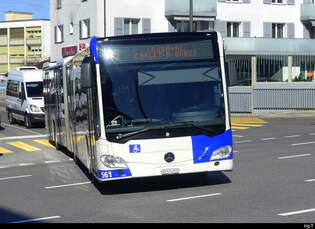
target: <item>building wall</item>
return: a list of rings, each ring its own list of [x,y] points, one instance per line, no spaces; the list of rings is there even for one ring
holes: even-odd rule
[[[82,0],[61,0],[61,8],[57,9],[57,0],[51,0],[50,3],[51,27],[52,36],[51,47],[52,53],[51,60],[55,61],[62,58],[62,49],[68,47],[75,47],[78,51],[80,44],[88,45],[89,38],[93,36],[101,37],[118,35],[117,33],[119,24],[123,33],[124,21],[130,19],[139,19],[138,26],[138,32],[142,33],[146,31],[155,32],[164,32],[168,31],[168,22],[165,17],[164,0],[110,0],[86,1],[82,2]],[[82,30],[82,22],[88,18],[90,27],[89,36],[85,39],[80,38],[80,30]],[[63,38],[61,42],[56,42],[55,31],[57,25],[63,27]],[[70,24],[73,23],[73,34],[70,34]],[[149,27],[149,30],[144,29]],[[106,1],[106,7],[104,4]]]
[[[0,22],[0,74],[4,74],[13,69],[31,62],[39,62],[46,59],[50,57],[50,24],[49,20],[29,20],[25,21],[6,21]]]
[[[248,1],[240,0],[237,2],[226,1],[222,0],[218,0],[217,7],[217,20],[227,22],[241,22],[241,35],[243,30],[243,22],[250,22],[250,37],[265,37],[264,32],[264,23],[281,23],[285,24],[284,29],[284,38],[287,38],[288,27],[288,23],[294,24],[294,38],[303,38],[303,25],[300,19],[300,7],[304,0],[283,0],[283,4],[264,3],[269,1],[263,0],[254,0]]]

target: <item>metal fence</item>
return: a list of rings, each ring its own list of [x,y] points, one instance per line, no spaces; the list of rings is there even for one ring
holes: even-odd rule
[[[292,56],[284,55],[261,55],[255,56],[232,57],[227,60],[234,62],[236,66],[238,76],[239,86],[229,87],[230,108],[232,113],[249,113],[272,112],[294,111],[303,110],[315,110],[315,56],[309,55]]]

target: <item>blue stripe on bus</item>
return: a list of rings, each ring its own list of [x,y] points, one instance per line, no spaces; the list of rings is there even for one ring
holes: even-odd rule
[[[99,170],[98,173],[98,178],[103,179],[110,179],[117,178],[128,177],[132,176],[130,169],[118,169],[114,170]]]
[[[97,48],[97,39],[96,37],[92,37],[90,41],[90,49],[92,54],[95,59],[95,63],[98,64],[99,64],[99,60]]]
[[[194,164],[204,163],[209,162],[212,155],[214,151],[221,147],[229,145],[233,146],[232,145],[232,132],[233,131],[229,130],[218,136],[210,137],[209,137],[205,135],[192,136],[192,142],[193,156]],[[233,158],[233,154],[231,154],[229,158],[225,158],[225,160],[227,159],[231,159]]]

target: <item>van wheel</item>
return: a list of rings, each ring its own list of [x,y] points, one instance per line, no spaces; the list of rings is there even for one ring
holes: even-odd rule
[[[32,128],[33,126],[33,124],[32,124],[30,116],[27,114],[25,114],[24,119],[25,126],[28,128]]]
[[[12,114],[8,109],[7,113],[8,119],[9,124],[13,124],[16,123],[16,119],[14,118],[13,118]]]

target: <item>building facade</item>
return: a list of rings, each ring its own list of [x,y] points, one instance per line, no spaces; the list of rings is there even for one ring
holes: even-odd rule
[[[55,61],[63,57],[74,54],[88,45],[90,37],[94,36],[101,37],[128,34],[159,32],[168,30],[168,22],[164,15],[164,0],[154,0],[154,4],[149,0],[96,0],[51,0],[50,3],[52,40],[51,44],[52,52],[51,59]]]
[[[4,74],[13,69],[22,65],[33,64],[49,59],[50,55],[50,21],[47,19],[32,19],[32,13],[12,12],[5,12],[5,21],[0,21],[0,74]]]

